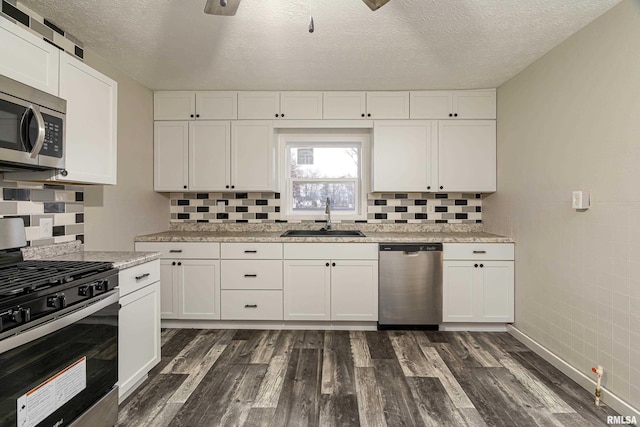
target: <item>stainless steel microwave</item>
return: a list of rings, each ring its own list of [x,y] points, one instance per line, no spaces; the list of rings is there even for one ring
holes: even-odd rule
[[[65,125],[66,101],[1,75],[0,76],[0,172],[32,170],[65,169]]]

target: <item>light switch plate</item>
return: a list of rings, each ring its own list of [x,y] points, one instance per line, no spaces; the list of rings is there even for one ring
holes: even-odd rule
[[[590,195],[589,191],[572,191],[572,208],[580,210],[588,209],[590,206]]]
[[[40,221],[40,237],[43,238],[48,238],[52,237],[53,219],[51,218],[41,218]]]

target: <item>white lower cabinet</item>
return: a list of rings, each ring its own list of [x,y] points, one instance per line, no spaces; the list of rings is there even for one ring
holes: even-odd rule
[[[376,321],[378,317],[378,277],[377,244],[325,243],[293,243],[284,245],[284,320],[299,320],[366,321]],[[317,259],[299,259],[305,257]]]
[[[282,316],[283,294],[282,290],[221,290],[222,310],[222,320],[282,320]]]
[[[121,401],[133,391],[133,387],[146,377],[148,372],[160,361],[160,306],[159,261],[153,261],[120,271],[119,275],[120,299],[121,308],[119,313],[118,358],[119,400]]]
[[[514,275],[513,244],[444,244],[443,278],[443,322],[453,322],[508,323],[514,321]],[[451,259],[467,252],[475,253],[476,259]]]

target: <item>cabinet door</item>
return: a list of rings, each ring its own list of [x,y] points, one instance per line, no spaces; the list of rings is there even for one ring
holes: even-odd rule
[[[323,119],[323,106],[322,92],[302,91],[304,92],[280,92],[280,108],[281,118],[288,119]]]
[[[374,119],[409,119],[410,116],[409,111],[410,101],[409,92],[368,92],[366,96],[367,100],[367,117]]]
[[[280,114],[280,92],[238,92],[238,119],[271,119],[278,118]]]
[[[479,268],[482,283],[478,290],[478,306],[477,310],[480,315],[480,321],[489,322],[514,322],[514,261],[482,261],[479,265],[483,267]]]
[[[180,318],[185,319],[220,319],[220,295],[219,272],[219,261],[207,260],[183,260],[178,262],[177,270],[178,272],[178,286],[179,294],[178,298],[180,306],[179,310]]]
[[[154,93],[154,120],[193,120],[195,117],[195,92],[189,91],[158,91]]]
[[[378,317],[378,261],[355,261],[337,260],[332,262],[331,275],[331,320],[344,321],[376,321]]]
[[[496,122],[492,120],[455,120],[450,121],[439,121],[439,131],[438,148],[439,160],[438,165],[439,189],[443,191],[491,192],[496,190]]]
[[[410,95],[410,105],[411,113],[410,115],[412,119],[447,119],[453,117],[453,99],[451,91],[412,91]]]
[[[428,121],[375,121],[374,126],[373,151],[373,176],[372,191],[378,192],[385,191],[410,191],[423,192],[435,189],[436,169],[434,165],[436,157],[432,151],[436,149],[435,138],[435,123]]]
[[[188,168],[189,172],[188,187],[190,191],[224,191],[230,180],[230,121],[199,121],[197,122],[189,122],[189,160]]]
[[[331,300],[331,270],[329,261],[311,260],[303,260],[299,261],[284,261],[284,320],[330,320],[331,316],[330,308]]]
[[[355,92],[340,91],[336,92],[323,92],[323,119],[360,119],[366,117],[366,92]]]
[[[189,135],[189,122],[183,121],[165,121],[167,122],[158,121],[154,123],[154,191],[183,191],[187,189],[188,179],[188,157]]]
[[[445,261],[443,264],[443,322],[470,322],[475,321],[478,317],[476,299],[477,288],[479,269],[474,267],[473,261]]]
[[[118,355],[118,370],[119,400],[122,401],[132,387],[146,375],[152,367],[160,361],[160,349],[161,345],[160,334],[160,286],[157,282],[132,293],[120,299],[121,308],[119,312]]]
[[[56,96],[59,96],[59,49],[1,16],[0,17],[0,65],[0,74]]]
[[[495,90],[488,90],[484,91],[453,91],[453,107],[458,119],[496,119],[496,94]]]
[[[196,119],[203,120],[233,120],[237,119],[237,92],[215,91],[209,91],[205,92],[196,92],[195,96],[196,114]]]
[[[174,319],[178,318],[178,299],[177,276],[177,269],[174,267],[175,261],[165,260],[160,260],[160,314],[163,319]]]
[[[66,53],[60,53],[60,97],[67,99],[65,158],[65,165],[68,175],[64,177],[64,181],[97,184],[116,184],[117,176],[117,82],[102,74]]]
[[[275,162],[276,154],[273,140],[274,136],[272,121],[238,121],[232,123],[231,164],[231,184],[235,191],[275,191]]]

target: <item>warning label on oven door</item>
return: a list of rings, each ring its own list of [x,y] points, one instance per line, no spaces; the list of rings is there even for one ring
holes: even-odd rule
[[[31,427],[35,426],[86,388],[86,356],[85,356],[17,399],[17,427]]]

